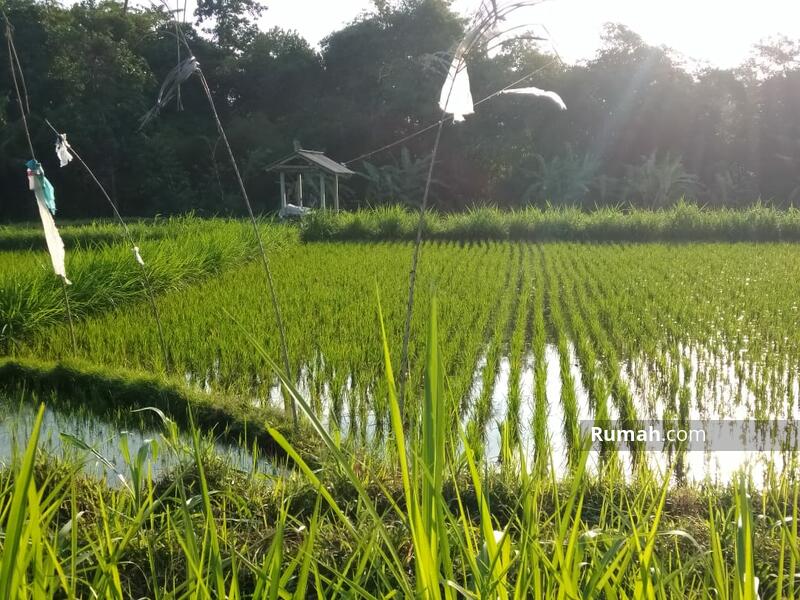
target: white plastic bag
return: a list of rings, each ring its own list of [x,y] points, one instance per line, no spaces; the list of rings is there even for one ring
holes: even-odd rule
[[[60,163],[60,167],[64,167],[73,160],[73,155],[69,151],[70,147],[67,141],[65,133],[59,135],[56,142],[55,150]]]
[[[453,115],[453,120],[457,122],[464,121],[465,115],[473,114],[474,106],[467,67],[461,52],[456,52],[440,94],[439,107],[445,112]]]
[[[279,212],[280,219],[295,218],[301,217],[313,210],[307,207],[302,207],[291,204],[287,204],[286,206],[281,208]]]

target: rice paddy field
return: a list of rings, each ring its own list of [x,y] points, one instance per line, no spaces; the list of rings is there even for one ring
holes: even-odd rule
[[[793,598],[798,587],[796,435],[789,435],[800,412],[800,246],[790,242],[604,242],[442,238],[422,244],[407,383],[398,385],[412,244],[402,240],[311,241],[308,230],[266,222],[261,224],[285,326],[291,373],[283,371],[278,327],[251,231],[240,221],[185,219],[136,225],[165,338],[166,354],[130,250],[108,225],[77,225],[66,234],[75,345],[67,325],[61,287],[49,271],[48,256],[24,228],[10,229],[0,252],[0,396],[6,410],[0,434],[0,515],[4,528],[1,588],[42,591],[18,597],[188,597],[661,598]],[[726,447],[600,442],[588,435],[592,425],[707,427],[727,421]]]

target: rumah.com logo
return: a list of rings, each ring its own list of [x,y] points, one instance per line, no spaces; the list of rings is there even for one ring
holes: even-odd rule
[[[600,426],[591,426],[591,439],[592,443],[601,442],[631,442],[650,443],[677,442],[681,443],[690,442],[699,442],[704,443],[706,439],[706,433],[705,429],[664,428],[651,425],[645,428],[632,429],[628,428],[610,429]]]
[[[688,451],[752,451],[761,452],[778,451],[782,452],[800,450],[800,427],[798,422],[789,420],[692,420],[682,421],[664,420],[624,422],[620,420],[599,421],[585,420],[580,422],[581,435],[594,449],[614,447],[621,451],[630,450],[660,451],[677,448]]]

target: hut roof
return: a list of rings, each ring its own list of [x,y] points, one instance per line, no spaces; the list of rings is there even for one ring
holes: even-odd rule
[[[350,169],[326,156],[322,152],[303,149],[298,149],[290,155],[266,167],[266,171],[290,171],[320,169],[330,174],[347,176],[355,174]]]

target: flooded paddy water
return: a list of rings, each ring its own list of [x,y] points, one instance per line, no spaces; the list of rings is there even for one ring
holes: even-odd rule
[[[124,425],[100,418],[90,413],[73,413],[47,407],[44,412],[38,447],[44,455],[80,464],[85,474],[102,479],[112,485],[126,484],[130,477],[129,462],[138,455],[141,449],[147,453],[145,465],[157,480],[188,460],[193,442],[191,435],[178,431],[176,439],[165,427],[154,427],[143,422],[138,426]],[[24,453],[36,416],[37,408],[32,403],[16,401],[0,394],[0,466],[10,466],[11,461]],[[276,473],[276,467],[263,456],[254,455],[248,448],[215,440],[212,436],[203,436],[202,447],[211,449],[232,468],[245,472]]]
[[[672,470],[676,481],[725,483],[745,468],[757,481],[793,462],[798,436],[786,440],[787,429],[800,419],[800,389],[797,375],[788,367],[780,380],[764,383],[763,365],[733,359],[731,352],[718,352],[702,346],[677,344],[675,355],[665,351],[662,362],[652,361],[643,356],[620,362],[618,375],[632,397],[636,420],[642,427],[676,425],[708,430],[709,441],[681,450],[665,441],[662,448],[651,444],[642,449],[632,449],[621,443],[613,450],[614,459],[630,479],[643,464],[656,473]],[[547,342],[544,351],[544,386],[537,386],[536,357],[530,350],[524,354],[516,381],[512,381],[511,357],[502,354],[494,372],[487,374],[487,351],[480,353],[473,368],[468,392],[457,404],[461,406],[460,426],[465,432],[478,417],[475,410],[482,396],[490,397],[490,414],[480,417],[482,454],[489,465],[500,463],[503,452],[503,426],[515,420],[518,433],[513,450],[524,454],[528,464],[538,455],[534,427],[538,411],[544,411],[547,436],[542,450],[559,473],[568,473],[571,448],[566,436],[565,397],[561,355],[556,344]],[[335,393],[332,380],[317,381],[325,373],[304,365],[296,387],[316,410],[322,424],[343,438],[373,446],[385,440],[388,417],[377,412],[374,387],[360,388],[349,374]],[[568,342],[566,359],[576,407],[575,424],[588,437],[595,422],[595,403],[584,381],[586,376],[574,345]],[[589,471],[598,472],[609,459],[599,443],[592,443],[588,459]],[[277,379],[264,397],[253,402],[283,408],[283,396]],[[605,399],[605,422],[620,423],[619,403],[611,392]],[[213,377],[194,378],[202,390],[213,388]],[[516,414],[510,413],[509,401],[515,394],[519,400]],[[537,389],[543,390],[544,397],[537,397]]]

